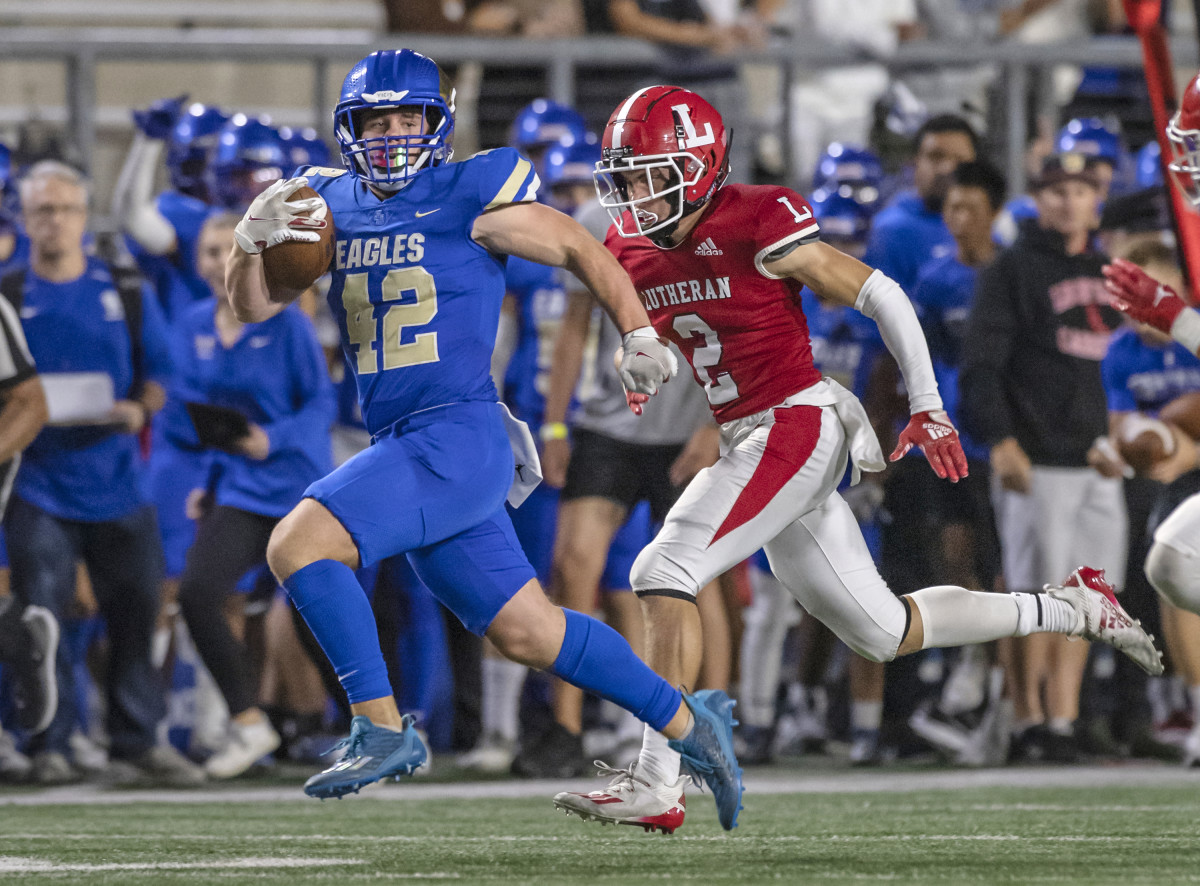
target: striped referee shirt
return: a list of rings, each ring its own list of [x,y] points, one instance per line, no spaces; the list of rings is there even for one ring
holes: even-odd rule
[[[29,350],[17,310],[4,296],[0,294],[0,403],[7,399],[9,390],[37,373]],[[2,516],[19,466],[20,456],[18,455],[0,465],[0,516]]]

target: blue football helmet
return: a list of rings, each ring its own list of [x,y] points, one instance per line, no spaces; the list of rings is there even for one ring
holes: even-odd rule
[[[1152,140],[1139,150],[1136,157],[1135,184],[1137,188],[1144,189],[1163,185],[1164,181],[1160,146],[1156,140]]]
[[[600,161],[602,152],[598,137],[589,131],[579,140],[572,139],[560,142],[549,148],[543,162],[542,180],[547,186],[579,184],[593,185],[593,175],[596,163]]]
[[[208,197],[204,178],[208,158],[217,140],[217,133],[230,117],[220,109],[195,102],[183,112],[173,126],[168,141],[165,160],[168,169],[172,187],[185,194],[207,201]]]
[[[819,189],[811,194],[809,201],[814,216],[819,222],[823,239],[837,241],[843,251],[860,256],[865,246],[872,215],[871,208],[852,197],[831,189]]]
[[[412,50],[378,50],[358,62],[346,76],[334,114],[334,128],[344,164],[352,173],[383,191],[397,191],[420,171],[449,162],[453,154],[452,140],[454,127],[455,93],[444,73],[434,61]],[[360,136],[362,119],[370,110],[403,108],[423,108],[424,132],[418,135],[389,135],[364,139]]]
[[[1080,153],[1097,158],[1108,163],[1115,169],[1119,167],[1124,151],[1119,133],[1099,117],[1071,119],[1060,131],[1056,140],[1056,153]]]
[[[836,192],[869,209],[877,209],[885,176],[882,163],[878,156],[868,149],[855,145],[833,142],[827,147],[818,164],[813,176],[813,190]]]
[[[278,131],[264,118],[250,118],[240,113],[235,115],[221,129],[205,175],[211,200],[214,204],[235,211],[244,211],[255,197],[291,170],[291,158]]]
[[[556,143],[569,140],[582,141],[587,133],[586,121],[580,113],[567,105],[548,99],[538,98],[521,110],[514,119],[512,130],[511,144],[523,152],[548,148]]]
[[[313,127],[307,127],[296,129],[281,126],[279,133],[288,152],[293,168],[312,166],[328,167],[332,158],[331,150]]]
[[[541,177],[552,205],[564,211],[569,211],[576,207],[556,194],[555,189],[576,185],[585,185],[590,191],[594,186],[593,176],[597,164],[602,158],[602,152],[598,137],[589,131],[581,140],[570,139],[551,146],[543,158]]]

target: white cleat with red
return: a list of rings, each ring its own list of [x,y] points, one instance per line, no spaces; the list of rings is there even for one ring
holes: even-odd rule
[[[635,774],[637,763],[631,763],[629,769],[615,769],[599,761],[595,761],[599,777],[614,776],[606,788],[588,793],[561,792],[554,797],[554,806],[566,813],[578,815],[586,821],[597,821],[603,824],[621,824],[642,827],[647,833],[657,830],[669,835],[683,823],[685,810],[683,787],[689,779],[684,775],[671,785],[652,785]]]
[[[1061,586],[1046,585],[1045,590],[1049,596],[1069,603],[1080,616],[1081,624],[1072,635],[1107,643],[1126,655],[1151,676],[1162,674],[1164,669],[1161,652],[1156,648],[1153,637],[1142,628],[1139,621],[1131,618],[1116,599],[1113,587],[1105,580],[1103,570],[1087,567],[1078,567]]]

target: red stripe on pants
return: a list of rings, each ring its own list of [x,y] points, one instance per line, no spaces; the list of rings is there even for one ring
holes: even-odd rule
[[[727,534],[757,516],[783,487],[804,465],[814,450],[820,435],[821,423],[821,407],[804,405],[775,410],[775,422],[768,434],[767,442],[759,463],[725,519],[710,542],[710,546]]]

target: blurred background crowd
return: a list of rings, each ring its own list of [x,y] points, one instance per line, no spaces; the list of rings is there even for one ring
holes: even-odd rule
[[[1105,302],[1100,271],[1106,256],[1124,256],[1184,292],[1143,75],[1118,2],[1110,0],[400,0],[356,3],[123,3],[103,22],[68,0],[0,4],[7,60],[0,61],[0,277],[43,378],[81,372],[110,377],[106,394],[50,398],[50,424],[24,453],[4,520],[3,604],[49,609],[62,627],[54,673],[59,703],[52,721],[25,728],[8,679],[0,694],[0,780],[60,784],[88,778],[191,784],[236,776],[272,759],[315,762],[350,715],[335,675],[262,561],[269,530],[315,479],[368,444],[321,283],[275,320],[243,327],[224,304],[224,265],[241,212],[269,184],[304,167],[342,167],[331,134],[332,84],[363,45],[406,45],[431,54],[457,85],[456,155],[511,143],[538,165],[543,201],[582,218],[596,211],[591,173],[604,123],[621,97],[650,82],[678,82],[713,102],[734,132],[732,181],[786,184],[808,197],[826,240],[895,278],[918,307],[948,409],[963,433],[972,476],[955,487],[939,482],[917,454],[845,490],[884,577],[897,595],[940,583],[998,592],[1033,590],[1084,563],[1105,567],[1126,608],[1165,641],[1168,674],[1150,679],[1110,650],[1046,635],[947,652],[932,650],[884,665],[857,658],[791,600],[759,553],[700,593],[706,645],[701,688],[724,688],[739,699],[739,752],[745,764],[818,754],[870,767],[932,757],[965,767],[1139,756],[1200,763],[1200,619],[1160,601],[1142,576],[1148,530],[1198,485],[1196,442],[1175,430],[1170,457],[1148,466],[1123,457],[1122,441],[1175,399],[1200,389],[1200,359],[1125,323]],[[699,389],[677,379],[653,403],[670,421],[632,422],[609,360],[613,331],[590,298],[550,269],[514,260],[492,373],[505,401],[541,441],[546,483],[512,516],[547,591],[564,605],[601,613],[640,649],[640,619],[628,568],[683,485],[716,457],[716,430]],[[365,574],[400,710],[416,712],[439,759],[472,770],[545,778],[583,774],[593,757],[625,761],[641,746],[640,722],[499,657],[447,615],[400,557]],[[887,452],[908,416],[900,374],[870,321],[802,292],[816,365],[859,395]],[[599,437],[657,450],[642,485],[617,502],[569,495],[571,452]],[[1043,346],[1038,323],[1048,312],[1086,311],[1087,335]],[[1190,6],[1164,11],[1175,38],[1196,42]],[[103,317],[73,307],[82,279],[102,290]],[[55,34],[83,37],[75,48],[51,48]],[[1004,313],[1010,292],[1033,309]],[[303,52],[320,41],[327,49],[315,65]]]

